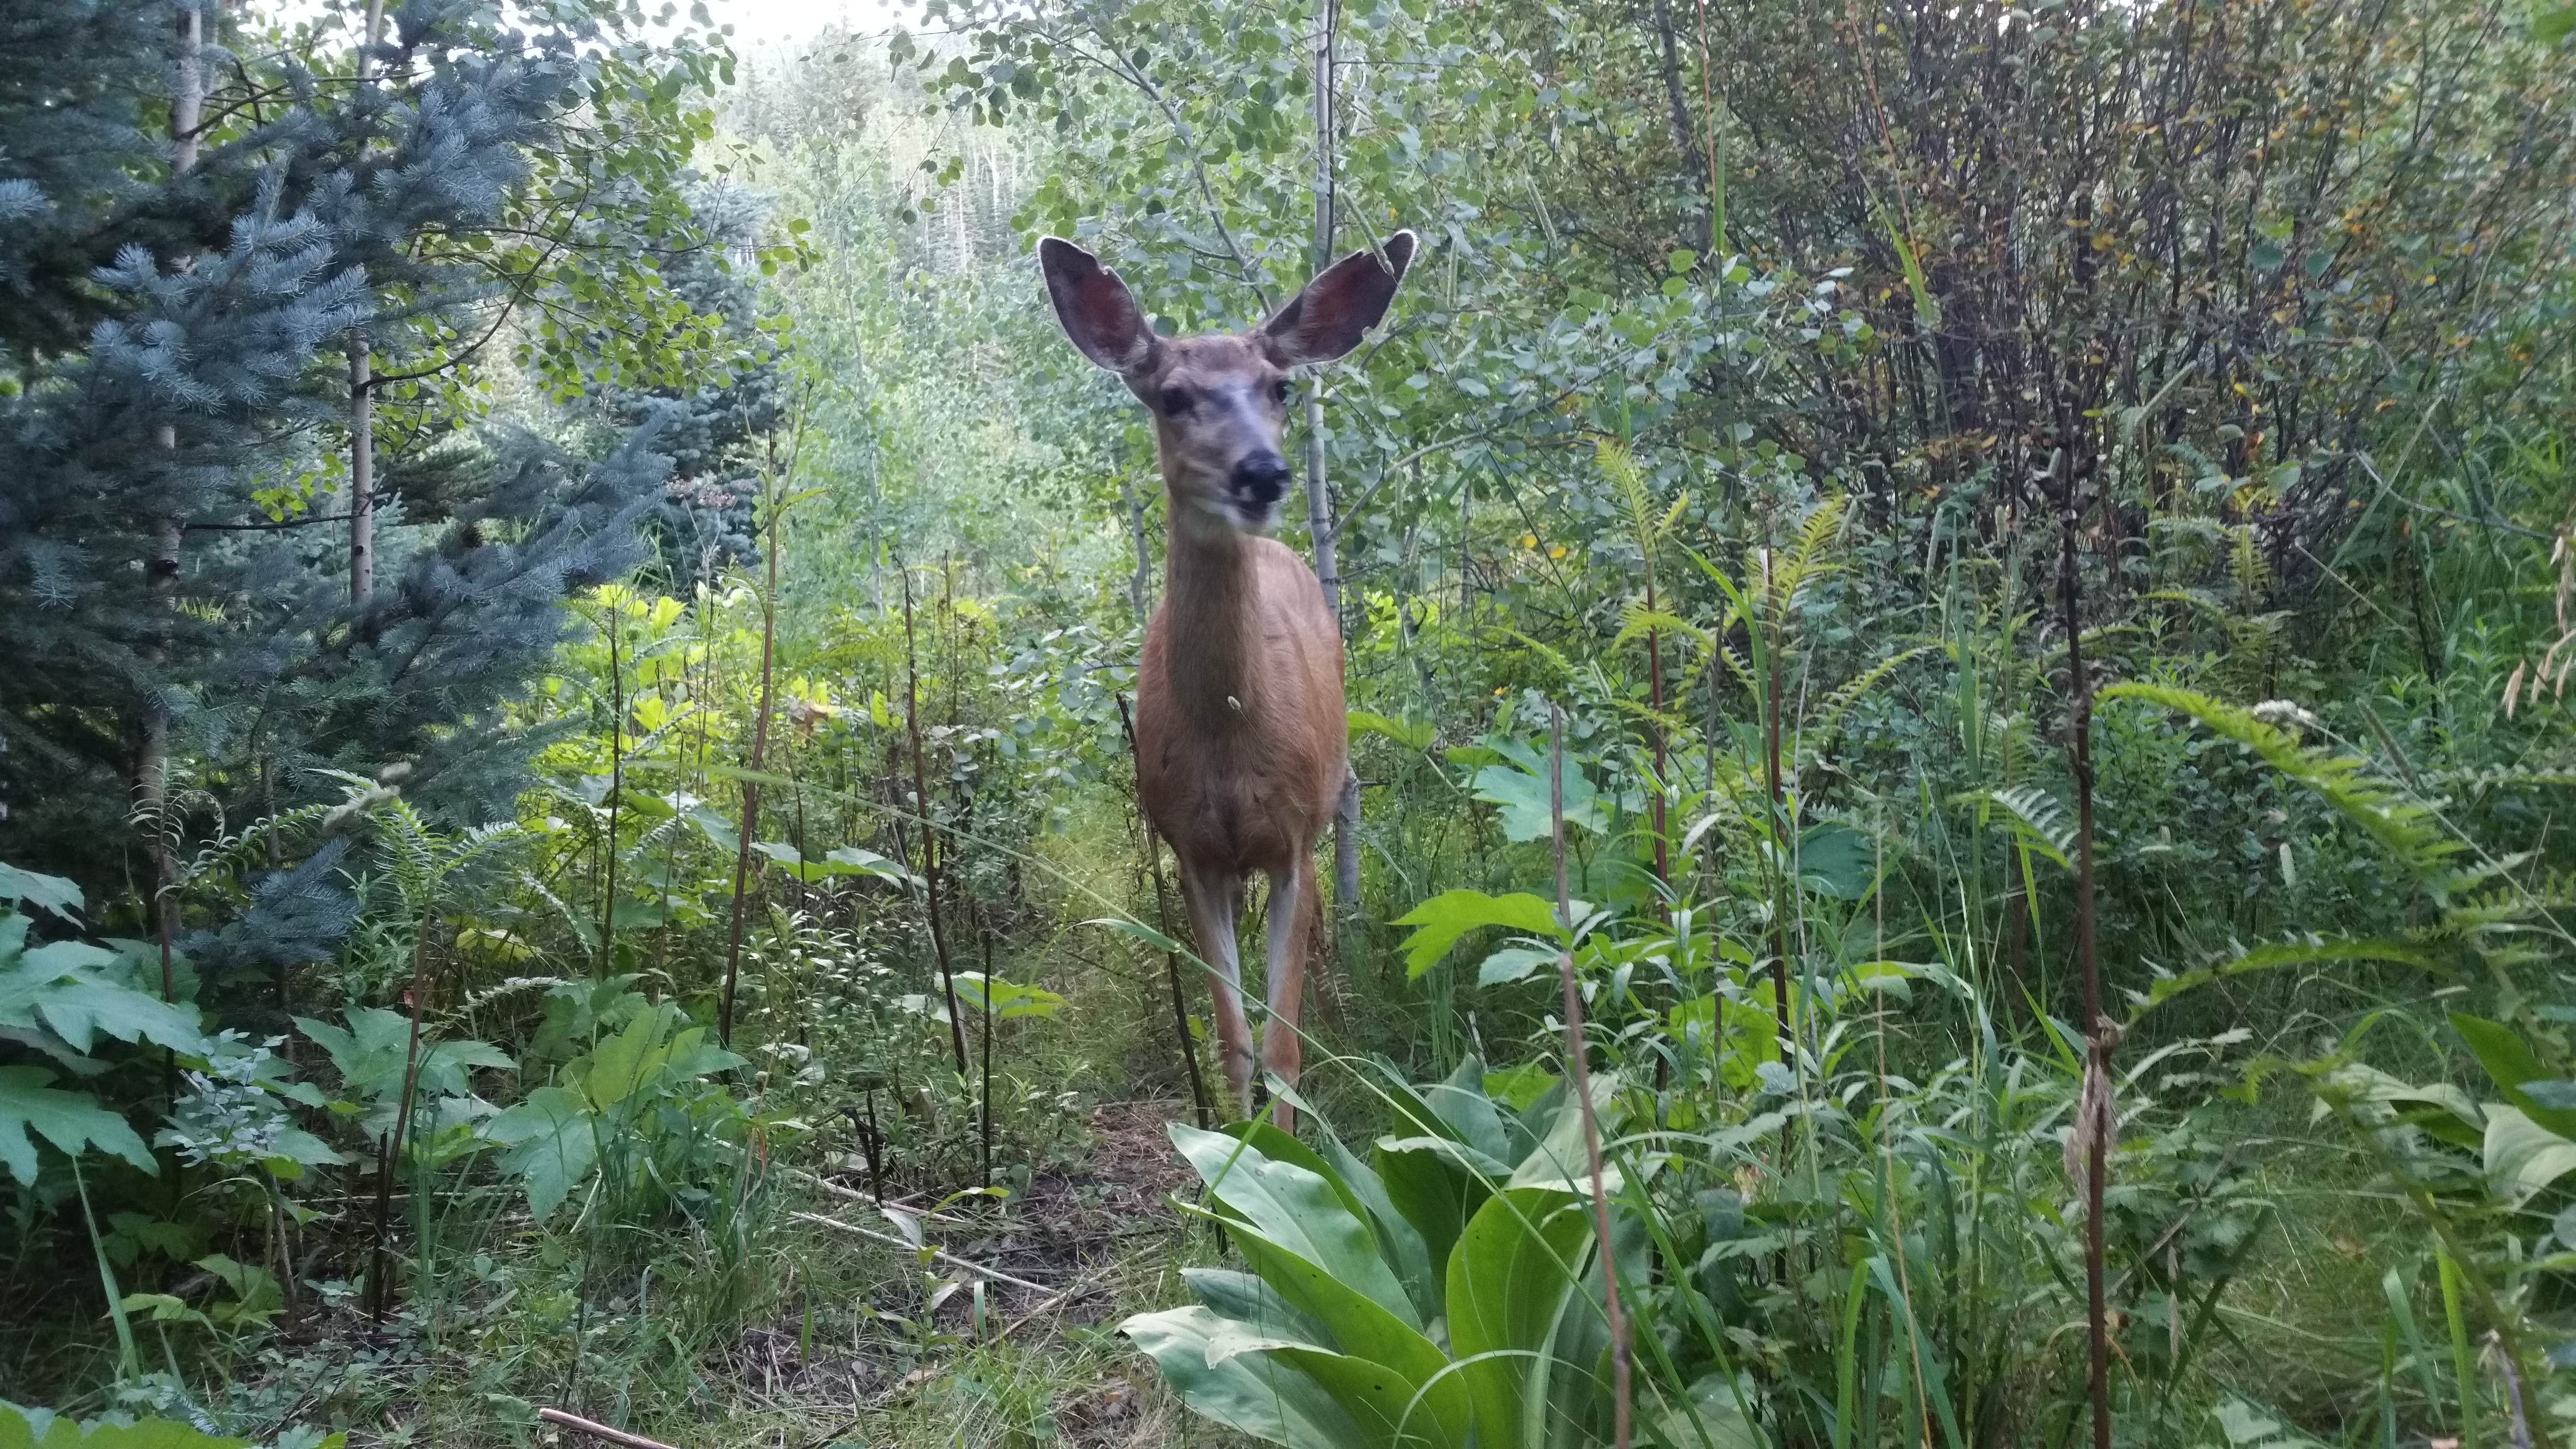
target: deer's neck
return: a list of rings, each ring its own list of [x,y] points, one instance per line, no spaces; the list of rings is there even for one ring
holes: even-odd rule
[[[1260,684],[1252,659],[1260,639],[1254,538],[1171,498],[1168,503],[1165,627],[1170,693],[1185,715],[1230,729],[1241,725],[1253,713]]]

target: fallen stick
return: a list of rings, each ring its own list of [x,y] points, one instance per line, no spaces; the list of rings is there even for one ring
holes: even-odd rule
[[[1096,1284],[1085,1282],[1066,1289],[1045,1300],[1005,1326],[995,1336],[994,1341],[999,1342],[1034,1320],[1056,1309],[1072,1299],[1087,1295],[1096,1289]]]
[[[603,1425],[559,1409],[544,1407],[537,1411],[539,1419],[577,1432],[623,1446],[627,1449],[675,1449],[672,1445]]]
[[[1034,1282],[958,1257],[938,1248],[927,1248],[928,1253],[935,1259],[993,1280],[1010,1284],[1043,1294],[1051,1294],[1059,1291],[1051,1285]],[[916,1250],[916,1245],[892,1234],[881,1233],[823,1215],[800,1211],[791,1211],[792,1217],[907,1250]]]
[[[925,1220],[945,1222],[959,1222],[963,1220],[953,1215],[933,1210],[915,1210],[903,1205],[909,1198],[888,1199],[880,1203],[870,1195],[847,1187],[802,1169],[789,1169],[792,1176],[830,1195],[846,1200],[906,1213]]]

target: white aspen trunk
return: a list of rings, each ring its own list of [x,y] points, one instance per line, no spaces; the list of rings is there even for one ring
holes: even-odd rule
[[[1315,141],[1313,270],[1319,273],[1331,264],[1334,241],[1335,40],[1338,0],[1317,0],[1313,63]],[[1316,573],[1337,626],[1341,628],[1342,591],[1325,459],[1323,402],[1319,383],[1308,390],[1305,404],[1308,519]],[[1356,771],[1347,768],[1335,814],[1334,899],[1337,910],[1354,911],[1358,901],[1360,796]]]
[[[166,1000],[173,992],[167,945],[175,927],[175,900],[170,891],[176,879],[176,857],[167,826],[167,771],[171,718],[167,701],[157,691],[146,704],[142,747],[136,773],[137,804],[150,832],[148,844],[155,873],[153,919],[164,946],[163,994]],[[194,8],[185,11],[180,25],[183,43],[172,101],[170,128],[173,145],[172,175],[174,182],[193,170],[197,157],[204,96],[203,14]],[[155,519],[146,561],[146,594],[159,606],[174,592],[181,566],[182,520],[173,513]],[[165,423],[158,428],[156,441],[164,450],[176,452],[176,425]],[[165,651],[155,646],[151,662],[161,664]]]

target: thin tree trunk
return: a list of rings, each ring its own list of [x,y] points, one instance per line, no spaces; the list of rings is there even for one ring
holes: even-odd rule
[[[2078,522],[2076,472],[2066,444],[2061,443],[2055,469],[2062,487],[2060,595],[2068,652],[2070,711],[2068,744],[2077,804],[2075,942],[2083,984],[2088,1045],[2086,1079],[2079,1099],[2077,1132],[2085,1139],[2084,1183],[2086,1212],[2085,1266],[2089,1339],[2088,1385],[2095,1449],[2111,1449],[2112,1435],[2108,1380],[2110,1348],[2105,1276],[2105,1223],[2106,1158],[2116,1127],[2109,1108],[2109,1060],[2118,1031],[2103,1015],[2097,948],[2093,840],[2093,773],[2089,747],[2092,695],[2081,643],[2080,588],[2075,551]]]
[[[136,771],[137,804],[149,831],[148,846],[154,866],[153,918],[161,957],[163,999],[168,1002],[175,994],[172,942],[175,926],[177,864],[168,826],[167,764],[171,724],[168,702],[157,684],[145,707],[143,740]],[[205,90],[203,12],[193,7],[182,12],[179,29],[183,44],[172,103],[170,127],[173,144],[172,181],[192,172],[196,162]],[[146,561],[146,591],[157,613],[175,591],[181,564],[182,521],[173,513],[155,519]],[[164,424],[158,429],[157,442],[166,453],[177,451],[176,424]],[[157,643],[151,651],[151,664],[164,663],[165,649]]]
[[[1584,1127],[1596,1236],[1596,1251],[1604,1279],[1604,1310],[1611,1343],[1614,1392],[1614,1449],[1629,1449],[1631,1438],[1631,1372],[1629,1335],[1619,1288],[1600,1134],[1590,1087],[1582,1001],[1571,950],[1563,950],[1558,957],[1568,1080]],[[1564,751],[1562,710],[1551,704],[1550,788],[1553,855],[1558,919],[1569,932],[1573,926],[1566,862],[1563,792]]]
[[[914,782],[915,806],[923,834],[922,868],[927,900],[928,921],[949,1019],[956,1068],[961,1081],[968,1078],[970,1070],[959,1005],[941,911],[939,858],[930,797],[927,790],[922,739],[918,724],[918,689],[917,648],[908,568],[902,571],[907,653],[907,695],[906,724]]]
[[[743,900],[748,886],[752,837],[758,809],[760,788],[757,779],[745,779],[733,889],[728,955],[719,1015],[719,1042],[729,1048],[734,1018],[744,924]],[[748,768],[755,775],[762,769],[772,701],[775,605],[778,576],[778,504],[773,501],[768,521],[761,668],[758,708]]]
[[[1330,266],[1335,239],[1335,54],[1338,0],[1316,0],[1313,51],[1315,166],[1312,184],[1314,215],[1311,267],[1318,273]],[[1320,383],[1308,386],[1305,404],[1308,520],[1316,573],[1339,632],[1341,626],[1342,588],[1337,563],[1337,542],[1325,462],[1324,425]],[[1335,812],[1334,880],[1336,908],[1347,914],[1357,908],[1359,884],[1360,789],[1355,770],[1347,765]]]
[[[1175,951],[1164,951],[1176,1032],[1175,1040],[1186,1069],[1198,1127],[1207,1131],[1213,1124],[1213,1112],[1190,1031],[1182,977]],[[1138,809],[1157,910],[1157,925],[1166,940],[1172,940],[1170,915],[1159,840],[1152,823]],[[1117,701],[1133,764],[1137,751],[1132,712],[1126,695],[1117,694]]]
[[[348,344],[351,466],[349,500],[350,600],[353,621],[362,621],[372,597],[375,568],[373,529],[375,505],[370,341],[363,328],[353,331]],[[380,41],[383,0],[370,0],[365,17],[364,47],[371,47]],[[362,90],[370,78],[370,57],[362,46],[356,63],[356,78]]]
[[[1122,469],[1121,487],[1136,564],[1129,583],[1131,604],[1140,630],[1150,621],[1152,603],[1151,579],[1152,563],[1143,500],[1133,486],[1133,478]]]
[[[370,343],[363,331],[353,333],[347,347],[350,385],[350,494],[349,498],[350,604],[353,620],[363,620],[372,595],[375,569],[373,538],[373,517],[375,507]]]
[[[1680,76],[1678,46],[1669,0],[1654,0],[1653,15],[1661,56],[1661,77],[1667,100],[1672,138],[1685,169],[1693,174],[1695,188],[1706,171],[1701,164]],[[1713,200],[1703,194],[1703,206],[1693,228],[1695,237],[1693,249],[1706,256],[1711,250]]]
[[[622,606],[611,603],[609,657],[612,678],[611,763],[604,856],[604,880],[597,975],[604,978],[612,973],[618,862],[617,843],[622,792],[623,748],[622,734],[626,718],[621,661]]]

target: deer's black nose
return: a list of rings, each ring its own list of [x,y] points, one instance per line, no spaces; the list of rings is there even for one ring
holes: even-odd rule
[[[1247,456],[1234,465],[1229,482],[1235,493],[1256,507],[1266,507],[1279,501],[1287,491],[1289,471],[1284,459],[1276,452],[1265,449]]]

